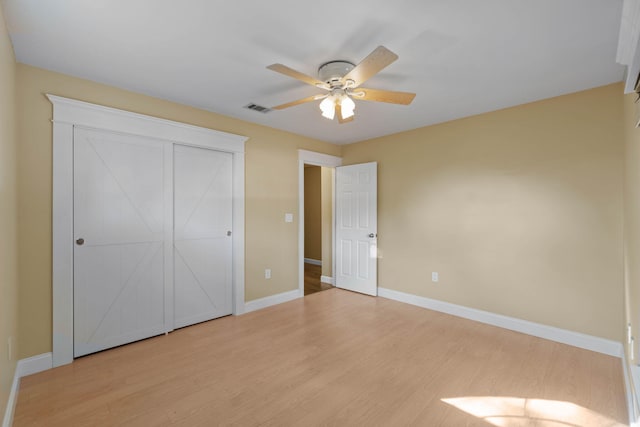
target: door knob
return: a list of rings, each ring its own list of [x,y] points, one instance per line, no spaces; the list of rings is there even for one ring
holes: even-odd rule
[[[82,238],[80,238],[76,240],[76,244],[81,246],[82,245],[84,244],[84,239]]]
[[[377,236],[375,235],[377,234],[371,233],[367,236],[370,238],[373,238]]]

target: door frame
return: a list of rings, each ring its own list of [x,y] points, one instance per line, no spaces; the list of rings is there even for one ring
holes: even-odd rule
[[[147,137],[162,141],[228,152],[233,155],[233,219],[232,234],[233,314],[242,314],[244,310],[244,209],[244,147],[247,137],[181,123],[53,95],[45,94],[53,106],[53,189],[52,212],[52,240],[53,358],[53,367],[73,362],[73,152],[73,135],[75,126]]]
[[[298,149],[298,172],[299,176],[298,180],[299,192],[298,198],[299,202],[298,210],[299,220],[298,243],[298,289],[299,297],[304,297],[304,165],[306,164],[323,167],[334,168],[342,165],[342,158],[326,154],[306,150]],[[335,200],[335,190],[332,196],[333,201],[332,218],[332,273],[335,277],[335,215],[336,211]],[[335,189],[335,169],[332,175],[332,185]]]

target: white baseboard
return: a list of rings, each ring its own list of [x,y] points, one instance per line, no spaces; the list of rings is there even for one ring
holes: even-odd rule
[[[245,306],[244,313],[248,313],[254,311],[293,300],[302,297],[299,289],[290,291],[270,296],[247,302],[246,301]]]
[[[52,356],[50,352],[19,360],[17,364],[16,371],[20,378],[47,370],[52,369],[53,365]]]
[[[20,380],[22,377],[30,375],[53,368],[52,353],[43,353],[45,354],[38,355],[24,359],[22,359],[17,362],[11,389],[3,420],[2,427],[11,427],[18,395]]]
[[[306,263],[321,266],[323,261],[314,259],[309,258],[304,258],[304,263]]]
[[[471,308],[388,289],[384,288],[378,288],[378,296],[414,305],[495,326],[569,345],[597,352],[616,357],[622,357],[623,348],[621,343],[615,341],[554,327]]]
[[[629,420],[629,425],[633,427],[639,424],[636,424],[638,420],[636,400],[636,394],[634,394],[633,390],[637,390],[634,379],[631,374],[630,366],[628,365],[626,351],[623,350],[621,360],[623,372],[625,392],[627,403],[628,414]]]
[[[17,368],[13,380],[3,420],[2,427],[11,427],[13,423],[13,417],[17,400],[19,385],[20,378],[17,374]]]
[[[333,277],[321,275],[320,280],[322,283],[326,283],[335,286],[334,279]]]

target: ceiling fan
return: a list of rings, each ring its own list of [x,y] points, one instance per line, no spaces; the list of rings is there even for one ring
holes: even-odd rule
[[[272,70],[329,92],[328,93],[315,95],[273,107],[273,109],[279,110],[322,99],[319,106],[323,116],[331,120],[337,115],[340,123],[350,122],[354,119],[355,99],[406,105],[410,104],[415,97],[415,93],[389,91],[360,87],[364,82],[398,59],[397,55],[383,46],[379,46],[357,65],[348,61],[338,60],[330,61],[321,65],[318,70],[318,79],[292,69],[282,64],[271,64],[267,68]]]

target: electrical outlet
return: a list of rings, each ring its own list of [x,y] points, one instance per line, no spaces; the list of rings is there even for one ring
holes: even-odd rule
[[[435,283],[439,281],[439,273],[437,272],[432,272],[431,280]]]
[[[265,279],[270,279],[271,277],[271,269],[265,269]]]
[[[294,222],[293,221],[293,214],[291,213],[285,213],[285,222],[290,223]]]
[[[627,341],[629,345],[631,342],[632,336],[632,332],[631,323],[628,323],[627,328]]]

